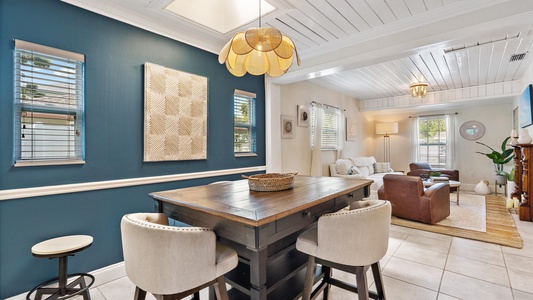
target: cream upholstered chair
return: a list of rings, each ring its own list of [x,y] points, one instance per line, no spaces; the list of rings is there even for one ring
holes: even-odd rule
[[[388,247],[389,231],[391,216],[391,207],[389,201],[379,200],[369,200],[365,201],[355,201],[348,210],[342,210],[338,212],[324,215],[319,218],[317,225],[302,233],[297,240],[296,249],[309,255],[302,299],[307,300],[324,290],[324,299],[326,299],[330,284],[358,293],[359,299],[368,299],[370,293],[375,299],[385,299],[385,295],[379,261],[386,253]],[[356,275],[356,285],[343,282],[331,277],[331,268],[342,270]],[[315,274],[316,264],[321,264],[324,272],[324,277],[316,289],[312,291]],[[368,291],[366,272],[371,267],[377,291],[377,294]]]
[[[136,285],[135,300],[144,300],[147,292],[151,293],[158,299],[180,299],[193,293],[199,300],[199,290],[214,284],[217,299],[228,299],[224,278],[224,274],[236,267],[238,262],[237,253],[232,249],[216,241],[216,234],[209,229],[198,227],[176,227],[168,226],[168,219],[164,213],[135,213],[126,215],[122,218],[121,227],[123,251],[126,273],[130,280]]]

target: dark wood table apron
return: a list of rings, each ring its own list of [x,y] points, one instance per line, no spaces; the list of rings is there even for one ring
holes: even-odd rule
[[[239,266],[226,275],[226,280],[233,288],[229,291],[231,299],[296,299],[302,291],[307,256],[295,249],[295,242],[300,233],[314,223],[321,215],[339,210],[353,202],[369,196],[369,187],[373,180],[357,180],[334,177],[318,177],[296,176],[293,189],[276,192],[260,192],[250,191],[246,180],[150,193],[155,202],[155,211],[164,213],[169,217],[194,226],[208,227],[215,231],[220,241],[235,249],[239,255]],[[195,270],[181,270],[185,272],[195,272]]]

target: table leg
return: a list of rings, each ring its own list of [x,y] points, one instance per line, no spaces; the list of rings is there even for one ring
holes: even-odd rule
[[[251,299],[267,300],[267,288],[266,284],[267,264],[268,254],[267,247],[260,249],[251,249],[250,266],[250,279],[251,287],[250,291],[251,295]]]
[[[458,186],[456,192],[457,193],[456,204],[459,205],[460,193],[460,186]]]

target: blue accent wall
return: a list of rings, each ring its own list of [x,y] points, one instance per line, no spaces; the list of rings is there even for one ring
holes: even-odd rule
[[[265,165],[265,129],[264,78],[247,75],[241,78],[232,77],[223,65],[218,64],[216,55],[135,27],[84,10],[57,0],[0,0],[0,190],[164,175]],[[122,261],[122,253],[119,223],[122,216],[128,212],[153,211],[153,202],[148,196],[149,192],[209,183],[213,179],[196,180],[11,200],[0,201],[0,300],[28,290],[42,281],[57,276],[57,260],[39,259],[31,256],[30,246],[45,239],[68,234],[88,234],[94,237],[93,245],[69,260],[69,272],[87,272]],[[14,38],[84,54],[86,58],[86,165],[50,166],[13,168],[13,56]],[[143,163],[144,62],[149,62],[207,77],[209,87],[208,118],[208,160]],[[257,93],[257,156],[235,158],[233,152],[233,96],[234,88]],[[220,179],[231,180],[240,176],[228,176]]]

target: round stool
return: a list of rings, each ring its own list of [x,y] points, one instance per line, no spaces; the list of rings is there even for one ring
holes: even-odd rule
[[[35,300],[40,300],[44,294],[50,294],[51,296],[45,299],[58,299],[56,300],[67,299],[79,295],[83,295],[83,300],[90,300],[89,288],[93,285],[95,279],[92,275],[85,273],[67,274],[68,264],[68,256],[74,256],[74,254],[91,246],[93,241],[92,236],[82,235],[73,235],[50,239],[34,245],[31,249],[33,256],[41,258],[59,258],[59,277],[42,283],[31,290],[27,295],[26,299],[31,300],[32,293],[35,293]],[[87,285],[86,278],[90,279],[90,283]]]

